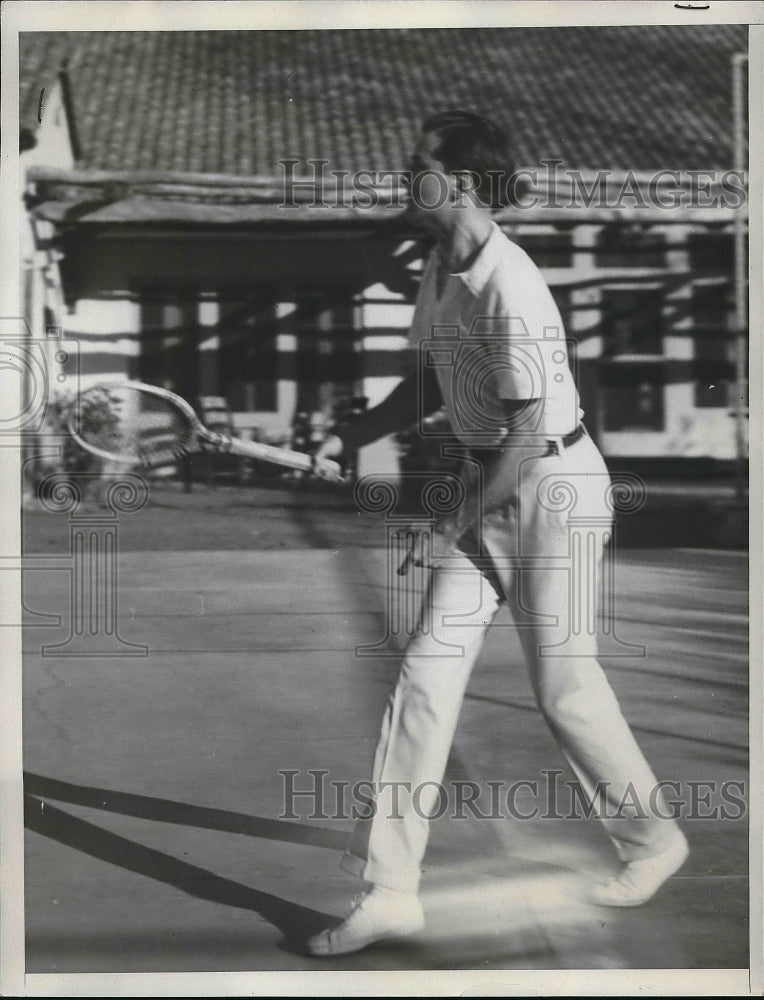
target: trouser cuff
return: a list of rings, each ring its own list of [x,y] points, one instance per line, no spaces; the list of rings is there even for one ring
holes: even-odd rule
[[[646,844],[639,844],[627,843],[618,839],[614,841],[620,859],[624,864],[633,861],[644,860],[658,855],[672,847],[677,841],[685,839],[683,834],[678,825],[672,821],[666,821],[672,825],[659,837]]]
[[[364,881],[387,888],[407,893],[414,894],[418,893],[420,877],[419,871],[406,872],[402,871],[391,871],[349,852],[345,852],[341,857],[340,866],[342,870]]]

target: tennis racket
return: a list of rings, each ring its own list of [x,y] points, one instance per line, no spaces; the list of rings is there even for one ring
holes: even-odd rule
[[[330,481],[341,482],[343,478],[339,464],[327,459],[317,460],[307,454],[228,436],[206,428],[188,402],[169,390],[137,381],[125,381],[100,384],[81,393],[69,416],[68,429],[75,442],[86,451],[103,459],[146,468],[158,468],[194,451],[225,453],[256,459],[293,469],[310,472]]]

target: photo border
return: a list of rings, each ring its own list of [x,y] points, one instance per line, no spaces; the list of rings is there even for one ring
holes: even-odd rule
[[[7,996],[118,996],[129,990],[136,996],[329,995],[422,995],[635,995],[760,995],[762,987],[762,806],[760,793],[750,803],[751,966],[749,970],[490,971],[416,972],[298,972],[24,975],[22,754],[20,630],[7,629],[4,637],[5,665],[0,674],[0,785],[3,794],[0,821],[0,994]],[[764,81],[764,9],[754,2],[699,5],[650,2],[628,4],[513,2],[497,5],[461,0],[440,3],[366,0],[260,4],[256,2],[126,2],[3,3],[2,117],[5,137],[12,137],[18,125],[18,32],[37,30],[188,30],[425,27],[537,26],[744,23],[751,25],[749,44],[749,123],[762,122]],[[751,687],[750,744],[752,756],[751,789],[760,790],[764,781],[762,770],[762,578],[762,401],[764,394],[761,338],[751,338],[751,473],[750,505]],[[762,133],[750,128],[750,329],[762,329]],[[20,553],[20,488],[15,448],[0,445],[3,554]],[[0,232],[6,260],[0,291],[3,315],[18,315],[19,225],[14,212],[3,212]],[[21,180],[14,139],[5,143],[2,154],[2,185],[5,203],[20,205]],[[0,599],[10,614],[20,615],[20,580],[3,580]],[[8,396],[2,404],[19,413],[18,401]]]

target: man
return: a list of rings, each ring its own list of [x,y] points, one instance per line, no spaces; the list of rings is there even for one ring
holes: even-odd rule
[[[537,704],[586,793],[594,798],[604,790],[606,805],[636,799],[636,813],[605,811],[604,824],[624,864],[618,875],[594,886],[591,899],[601,905],[632,906],[646,902],[687,857],[686,840],[655,794],[656,780],[632,735],[597,659],[595,628],[571,628],[572,621],[593,621],[592,601],[612,518],[605,462],[584,429],[568,361],[560,315],[539,270],[493,223],[488,204],[509,178],[506,136],[493,123],[468,112],[441,113],[427,120],[411,164],[412,180],[406,216],[436,240],[420,287],[411,330],[411,343],[420,349],[420,370],[403,381],[383,402],[327,439],[320,454],[329,458],[405,428],[444,403],[455,434],[469,447],[461,504],[437,524],[431,547],[423,536],[412,558],[432,567],[420,626],[405,650],[396,687],[389,698],[374,759],[373,780],[377,794],[373,816],[358,823],[342,866],[373,886],[344,922],[311,938],[306,950],[319,957],[354,952],[376,941],[407,936],[423,927],[423,912],[417,895],[430,813],[438,793],[470,672],[502,599],[508,601],[528,663]],[[577,523],[589,590],[576,589],[568,566]]]

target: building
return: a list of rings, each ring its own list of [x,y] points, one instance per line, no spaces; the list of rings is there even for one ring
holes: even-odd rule
[[[79,341],[82,382],[128,376],[168,386],[188,397],[225,396],[240,432],[286,443],[297,411],[330,413],[354,396],[382,399],[411,362],[404,345],[423,248],[397,223],[397,181],[424,114],[453,105],[481,111],[508,126],[525,181],[524,207],[505,210],[496,218],[542,267],[564,316],[587,421],[609,461],[725,468],[735,457],[733,298],[733,226],[736,212],[745,212],[744,181],[732,172],[732,56],[747,50],[745,25],[328,31],[26,33],[21,36],[21,125],[33,136],[42,76],[66,60],[66,96],[76,147],[71,157],[41,143],[26,175],[28,213],[45,246],[56,248],[63,332]],[[366,469],[394,468],[395,448],[383,441],[365,454]]]

